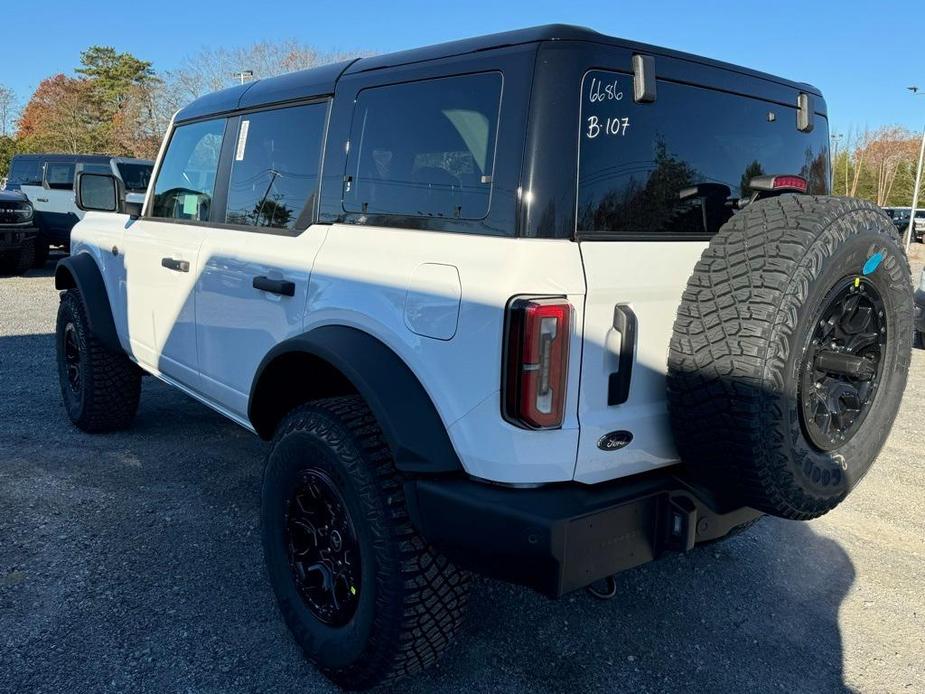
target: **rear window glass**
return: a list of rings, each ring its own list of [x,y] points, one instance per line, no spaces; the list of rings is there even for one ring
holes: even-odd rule
[[[585,75],[582,86],[577,223],[578,232],[661,236],[712,235],[735,212],[735,202],[751,193],[748,183],[755,175],[796,174],[808,179],[810,193],[827,193],[828,161],[827,127],[824,120],[817,116],[814,130],[805,134],[796,128],[796,108],[687,85],[659,81],[655,103],[634,103],[632,76],[608,71],[591,71]]]
[[[285,229],[304,228],[310,219],[317,189],[324,131],[328,106],[326,102],[259,112],[242,116],[232,166],[226,218],[227,223],[259,227]]]
[[[7,186],[35,185],[42,185],[42,162],[37,159],[15,159],[14,157],[8,177]]]
[[[488,214],[502,86],[501,73],[484,73],[373,88],[362,91],[358,96],[352,125],[344,199],[344,210],[351,212],[464,219],[482,219]]]
[[[152,164],[144,164],[121,162],[117,162],[117,168],[127,191],[134,192],[146,192],[151,176],[153,168]]]

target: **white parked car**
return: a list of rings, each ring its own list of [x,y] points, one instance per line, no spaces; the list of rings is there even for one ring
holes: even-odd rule
[[[6,188],[21,192],[26,195],[34,209],[35,223],[38,233],[32,243],[35,247],[25,249],[24,255],[33,255],[35,266],[42,266],[46,261],[50,246],[69,247],[71,229],[85,214],[75,204],[74,183],[78,174],[84,172],[106,173],[114,175],[127,193],[144,196],[154,164],[148,160],[98,155],[82,155],[47,153],[17,155],[12,158]]]
[[[558,24],[361,59],[243,85],[199,99],[178,113],[163,144],[143,205],[125,200],[117,177],[87,171],[78,177],[77,202],[88,214],[72,231],[72,256],[60,262],[54,281],[62,292],[56,335],[61,391],[70,420],[87,432],[129,427],[137,409],[142,372],[154,375],[269,441],[263,487],[262,532],[268,572],[284,618],[307,655],[340,686],[366,689],[433,664],[462,623],[470,570],[517,582],[556,597],[671,552],[722,539],[765,513],[805,521],[837,506],[866,473],[887,437],[905,387],[912,334],[912,297],[907,260],[887,216],[867,202],[827,196],[830,175],[825,101],[812,86]]]

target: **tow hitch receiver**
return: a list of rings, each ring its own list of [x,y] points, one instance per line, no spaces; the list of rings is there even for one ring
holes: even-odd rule
[[[697,518],[697,508],[688,497],[680,496],[678,497],[669,497],[668,510],[668,521],[666,529],[665,550],[686,552],[692,550],[696,542]]]

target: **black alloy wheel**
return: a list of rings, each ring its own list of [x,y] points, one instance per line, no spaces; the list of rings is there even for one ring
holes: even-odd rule
[[[290,569],[300,597],[314,616],[323,623],[334,627],[346,625],[356,612],[361,584],[360,549],[354,525],[341,495],[328,475],[317,469],[305,469],[288,502],[285,537]]]
[[[847,277],[837,284],[822,303],[823,307],[802,361],[799,397],[804,432],[813,445],[823,451],[833,450],[846,443],[857,433],[873,404],[882,376],[883,353],[888,337],[883,300],[873,283],[863,277]]]
[[[81,377],[80,378],[81,358],[81,353],[80,346],[75,326],[72,322],[68,322],[65,326],[64,331],[64,360],[67,378],[67,383],[75,397],[80,397]]]

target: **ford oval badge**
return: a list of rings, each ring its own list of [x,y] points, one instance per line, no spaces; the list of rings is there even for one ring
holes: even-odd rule
[[[622,449],[631,443],[633,439],[633,433],[623,430],[619,430],[605,434],[600,438],[597,444],[598,448],[604,451],[614,451]]]

